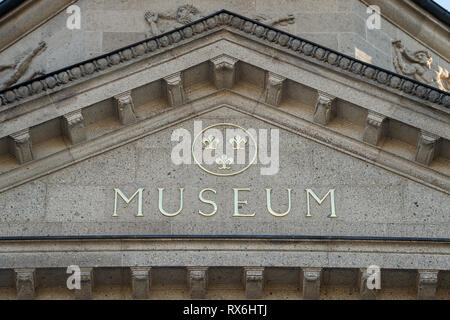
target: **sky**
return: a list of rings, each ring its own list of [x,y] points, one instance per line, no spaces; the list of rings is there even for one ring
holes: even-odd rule
[[[445,8],[448,11],[450,11],[450,0],[433,0],[441,6]]]

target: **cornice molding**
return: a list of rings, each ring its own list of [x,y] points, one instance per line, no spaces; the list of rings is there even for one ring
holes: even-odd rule
[[[205,32],[209,30],[230,27],[271,44],[291,51],[300,57],[308,57],[323,65],[331,65],[336,69],[358,78],[364,78],[374,84],[392,88],[406,94],[450,108],[450,94],[435,88],[395,73],[364,62],[330,49],[245,17],[225,10],[221,10],[213,14],[176,29],[98,57],[61,69],[23,83],[15,85],[0,92],[0,99],[1,105],[16,105],[35,96],[40,96],[58,91],[73,82],[98,74],[111,71],[115,66],[128,61],[139,60],[152,52],[174,46],[179,42]]]

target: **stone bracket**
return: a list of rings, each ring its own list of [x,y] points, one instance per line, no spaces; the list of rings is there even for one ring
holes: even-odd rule
[[[67,114],[63,116],[63,130],[64,134],[68,137],[72,144],[76,144],[82,142],[86,140],[86,132],[84,123],[84,119],[82,115],[81,110],[77,110]]]
[[[420,300],[431,300],[435,299],[435,296],[438,283],[438,270],[418,270],[418,279],[417,288],[418,286],[417,299]]]
[[[12,142],[11,148],[13,153],[20,164],[22,164],[33,160],[33,156],[31,138],[30,139],[29,128],[25,129],[10,135],[12,139],[11,144]]]
[[[331,120],[333,116],[333,102],[335,101],[335,97],[321,91],[318,91],[318,96],[317,101],[315,107],[313,119],[314,122],[324,125],[327,125]]]
[[[320,297],[320,288],[321,276],[322,268],[303,268],[303,299],[308,300],[318,300]]]
[[[425,131],[421,131],[416,150],[415,161],[428,166],[434,158],[436,154],[437,143],[440,137]]]
[[[213,67],[214,84],[218,90],[223,89],[231,89],[235,83],[236,71],[236,64],[238,60],[234,58],[224,54],[212,59],[211,60]]]
[[[35,295],[36,282],[35,275],[35,268],[23,268],[19,269],[15,269],[16,281],[17,300],[29,300],[34,299]]]
[[[131,91],[127,91],[113,97],[117,100],[117,110],[120,122],[124,125],[132,124],[136,122],[136,118],[133,101],[131,95]]]
[[[80,270],[80,289],[75,289],[75,299],[80,300],[87,300],[92,299],[93,279],[93,268],[91,267],[81,267]]]
[[[363,300],[376,300],[376,290],[374,289],[369,289],[367,285],[367,283],[369,276],[368,270],[365,268],[361,268],[359,271],[359,281],[360,299]]]
[[[279,106],[282,98],[283,84],[286,79],[286,78],[271,72],[267,72],[266,79],[265,98],[265,102],[268,104],[275,106]]]
[[[185,97],[181,72],[177,72],[177,73],[171,75],[164,78],[165,84],[166,82],[167,94],[168,100],[171,107],[175,107],[183,105],[185,101]]]
[[[370,111],[369,110],[366,120],[363,137],[363,141],[370,144],[377,146],[384,134],[385,129],[386,117],[380,114]]]
[[[187,279],[190,292],[191,299],[204,299],[206,294],[207,282],[207,275],[208,267],[187,267]]]
[[[151,277],[150,273],[151,271],[151,267],[131,267],[132,289],[132,294],[134,299],[149,299],[149,292],[151,284]]]
[[[263,293],[264,281],[264,267],[244,267],[244,280],[246,296],[249,299],[258,299],[262,298]]]

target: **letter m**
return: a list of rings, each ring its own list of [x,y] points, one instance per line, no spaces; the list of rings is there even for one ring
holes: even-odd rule
[[[129,204],[138,193],[138,211],[137,215],[138,217],[142,217],[143,216],[142,209],[142,193],[144,189],[145,188],[140,188],[129,198],[126,197],[120,189],[116,188],[113,190],[115,191],[114,202],[114,212],[113,217],[118,217],[117,212],[117,203],[118,195],[124,200],[126,204]]]
[[[307,197],[307,217],[311,217],[310,208],[310,194],[318,204],[321,205],[326,198],[330,195],[331,203],[331,213],[330,218],[335,218],[337,217],[335,211],[335,191],[334,189],[330,189],[326,195],[321,199],[310,189],[306,189]]]

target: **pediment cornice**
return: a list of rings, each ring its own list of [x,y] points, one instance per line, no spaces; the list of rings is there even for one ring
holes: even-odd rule
[[[0,92],[0,100],[2,109],[17,105],[43,95],[54,93],[71,85],[114,70],[122,64],[141,60],[153,54],[206,35],[212,31],[229,28],[247,35],[255,40],[262,41],[269,45],[279,49],[287,50],[298,57],[320,65],[333,68],[337,72],[343,73],[354,78],[358,81],[367,81],[376,86],[380,86],[407,97],[415,98],[425,103],[448,108],[450,104],[450,95],[443,91],[395,73],[364,62],[333,50],[237,14],[225,10],[221,10],[213,14],[176,29],[98,57],[64,68],[20,84],[15,85]]]

